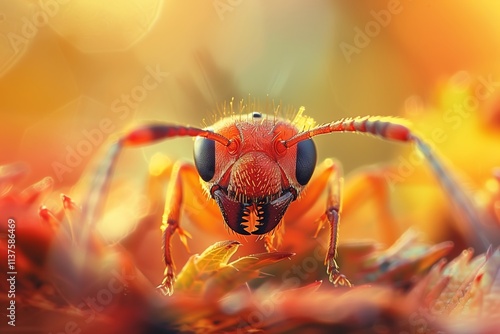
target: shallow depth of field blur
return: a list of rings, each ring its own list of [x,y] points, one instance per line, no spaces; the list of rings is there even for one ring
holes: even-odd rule
[[[79,0],[21,0],[0,3],[0,167],[0,329],[9,333],[152,333],[173,331],[198,332],[321,332],[331,330],[362,332],[492,332],[500,320],[500,238],[500,29],[497,24],[500,4],[484,0],[467,3],[448,0],[304,1],[209,0],[204,2],[160,0],[91,1]],[[328,225],[314,237],[324,205],[324,197],[304,214],[298,206],[288,220],[279,256],[267,258],[262,242],[229,234],[222,220],[206,225],[206,203],[198,202],[188,188],[181,224],[191,235],[188,252],[175,235],[172,242],[177,275],[186,268],[172,297],[165,297],[154,290],[163,278],[160,225],[170,171],[175,160],[192,161],[192,138],[178,138],[146,147],[125,149],[119,158],[104,207],[90,231],[79,225],[80,211],[95,171],[110,145],[123,133],[145,122],[157,121],[204,127],[218,119],[224,102],[235,98],[266,106],[282,104],[282,109],[305,107],[305,113],[319,124],[351,116],[380,115],[410,119],[413,129],[428,141],[470,200],[481,220],[472,226],[450,200],[415,147],[352,134],[334,134],[317,137],[318,163],[333,157],[342,163],[345,179],[338,262],[342,271],[354,284],[354,288],[334,288],[329,282],[323,262]],[[16,222],[16,297],[8,297],[8,224],[9,218]],[[16,302],[15,327],[8,324],[11,300]],[[188,260],[221,240],[204,257]],[[490,236],[487,244],[478,242],[480,233]],[[260,254],[239,263],[233,261],[250,254]]]

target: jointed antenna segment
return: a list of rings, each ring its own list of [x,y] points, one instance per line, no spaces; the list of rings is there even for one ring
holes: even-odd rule
[[[193,127],[167,124],[154,124],[148,125],[136,129],[125,136],[121,140],[122,146],[135,146],[152,143],[152,142],[173,137],[178,137],[187,136],[194,137],[199,136],[216,141],[225,146],[229,146],[230,141],[222,135],[205,130]]]
[[[321,125],[307,131],[302,132],[287,140],[284,143],[286,147],[290,147],[301,141],[308,139],[317,135],[338,132],[351,132],[356,133],[369,134],[389,140],[404,141],[409,141],[411,132],[408,126],[400,119],[392,117],[386,117],[369,116],[365,117],[348,118]]]

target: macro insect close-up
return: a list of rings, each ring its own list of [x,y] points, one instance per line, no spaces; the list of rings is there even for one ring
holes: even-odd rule
[[[83,334],[88,333],[496,333],[500,324],[500,81],[498,12],[500,5],[484,0],[474,2],[381,0],[365,2],[320,0],[304,1],[218,0],[194,3],[159,0],[98,1],[94,0],[19,0],[0,4],[0,283],[1,333]]]
[[[235,114],[230,103],[232,116],[225,117],[207,129],[159,123],[143,126],[123,136],[112,149],[97,178],[102,183],[97,185],[95,196],[103,192],[102,188],[106,187],[118,153],[121,147],[142,145],[165,139],[184,136],[196,137],[194,145],[194,165],[178,164],[173,169],[166,203],[162,223],[165,278],[159,287],[164,294],[172,295],[175,279],[174,264],[172,256],[171,238],[177,232],[187,248],[186,232],[181,228],[180,218],[183,205],[183,173],[189,177],[199,175],[203,187],[193,190],[202,198],[202,191],[216,201],[227,227],[238,234],[263,236],[267,251],[274,250],[273,240],[275,233],[280,234],[280,225],[290,204],[301,197],[303,188],[308,185],[316,166],[317,155],[312,136],[337,132],[348,132],[366,134],[388,140],[412,143],[426,156],[441,182],[448,188],[451,197],[467,212],[474,211],[472,204],[459,198],[461,190],[449,177],[428,146],[407,127],[401,119],[368,116],[337,121],[314,127],[314,122],[303,115],[304,108],[300,109],[293,121],[255,111],[247,114]],[[314,197],[304,202],[317,201],[321,191],[328,191],[324,213],[318,218],[319,224],[328,224],[330,233],[325,260],[330,281],[335,285],[351,285],[347,278],[340,273],[336,262],[340,217],[343,176],[339,163],[333,163],[321,169],[322,177],[316,177],[309,186]],[[307,210],[307,204],[298,204],[297,210]],[[246,106],[240,102],[240,113],[244,111]],[[303,130],[297,127],[301,125],[309,127]],[[213,224],[221,219],[216,215]]]

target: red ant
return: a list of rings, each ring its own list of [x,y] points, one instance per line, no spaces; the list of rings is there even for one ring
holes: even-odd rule
[[[83,211],[84,219],[93,222],[102,203],[101,198],[107,189],[116,160],[122,147],[137,146],[175,137],[196,137],[194,145],[194,166],[187,164],[177,164],[173,171],[162,222],[163,240],[163,256],[166,267],[163,281],[158,288],[165,294],[172,295],[175,280],[174,263],[172,258],[171,239],[176,231],[186,244],[186,234],[180,227],[179,217],[183,202],[183,190],[182,175],[199,176],[203,190],[218,204],[224,221],[231,230],[242,235],[257,235],[264,238],[268,251],[272,250],[272,234],[278,227],[290,203],[299,199],[304,188],[320,190],[325,188],[324,178],[310,181],[316,166],[317,155],[315,145],[311,138],[318,135],[336,132],[347,132],[367,134],[387,140],[414,143],[426,159],[442,184],[451,195],[452,200],[471,224],[477,224],[480,220],[470,200],[445,170],[429,146],[400,119],[392,117],[381,117],[369,116],[344,119],[317,126],[311,126],[312,121],[304,116],[302,107],[293,121],[273,115],[266,115],[256,111],[247,114],[229,116],[204,129],[193,127],[168,124],[153,124],[140,127],[121,137],[108,153],[94,180]],[[338,165],[333,164],[328,170],[326,211],[321,218],[330,225],[329,244],[325,260],[329,280],[336,285],[350,286],[348,279],[342,275],[336,262],[339,220],[341,209],[342,176]],[[477,231],[482,244],[489,243],[479,227]],[[298,128],[305,125],[306,129]]]

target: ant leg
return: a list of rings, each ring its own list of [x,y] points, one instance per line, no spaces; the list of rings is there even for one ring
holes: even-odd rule
[[[222,217],[219,208],[214,200],[210,199],[207,193],[200,187],[200,178],[194,166],[190,163],[186,163],[183,167],[182,177],[184,190],[183,213],[192,222],[203,227],[208,233],[219,233],[220,229],[225,224],[220,224]],[[157,172],[150,175],[148,191],[148,196],[153,202],[154,207],[164,206],[165,185],[172,181],[173,171],[176,161],[167,160],[161,161],[152,161],[149,167],[156,171],[161,170],[161,176],[157,175]]]
[[[327,254],[326,253],[325,263],[327,267],[327,272],[329,276],[329,280],[336,286],[351,286],[350,282],[344,275],[340,273],[339,268],[335,260],[337,256],[337,247],[341,209],[341,200],[343,185],[343,181],[341,165],[337,162],[332,165],[332,171],[327,184],[327,198],[325,214],[323,215],[321,219],[326,219],[330,226],[330,230]]]
[[[168,187],[161,227],[163,244],[162,244],[164,264],[165,264],[164,278],[158,289],[165,295],[172,295],[175,281],[175,265],[172,256],[171,237],[177,232],[184,246],[189,251],[187,239],[191,235],[183,230],[179,224],[183,207],[184,186],[183,175],[196,173],[194,166],[179,162],[176,162],[173,167],[170,181]]]
[[[466,225],[470,232],[467,236],[469,241],[477,251],[486,251],[492,243],[500,238],[500,230],[486,227],[491,223],[491,218],[480,211],[472,199],[470,191],[463,187],[457,179],[453,169],[446,165],[445,161],[439,159],[429,143],[426,142],[416,135],[412,135],[410,138],[418,149],[424,156],[439,181],[446,192],[450,197],[457,210],[459,215],[459,219],[464,219]]]
[[[389,186],[384,173],[391,167],[385,166],[380,167],[374,166],[369,166],[350,173],[346,180],[346,184],[342,196],[342,200],[344,204],[342,209],[344,218],[353,214],[360,209],[359,208],[368,203],[374,203],[373,216],[377,224],[377,233],[381,242],[387,245],[392,245],[399,237],[403,231],[395,219],[390,207],[390,192]]]
[[[326,159],[320,166],[305,190],[305,194],[289,214],[295,214],[295,210],[304,212],[304,208],[309,208],[324,194],[325,188],[327,192],[326,207],[325,211],[317,221],[318,227],[315,236],[317,235],[326,222],[330,227],[330,231],[325,262],[330,281],[337,286],[352,286],[347,278],[339,272],[339,268],[335,260],[337,253],[337,247],[341,207],[341,197],[343,185],[342,169],[340,163],[330,159]]]
[[[330,227],[330,232],[325,262],[330,281],[336,285],[350,286],[350,282],[340,271],[336,261],[339,226],[341,211],[344,216],[368,201],[376,201],[376,210],[374,214],[383,225],[380,229],[383,234],[384,241],[391,245],[397,238],[396,231],[392,234],[386,231],[387,229],[394,230],[393,226],[397,225],[387,204],[389,195],[386,181],[381,170],[374,168],[362,170],[350,177],[344,190],[341,163],[327,158],[319,167],[305,191],[305,195],[291,209],[304,212],[304,208],[312,207],[326,190],[327,195],[325,211],[317,221],[318,225],[316,232],[316,236],[327,222]],[[298,215],[293,211],[289,211],[292,216]]]

